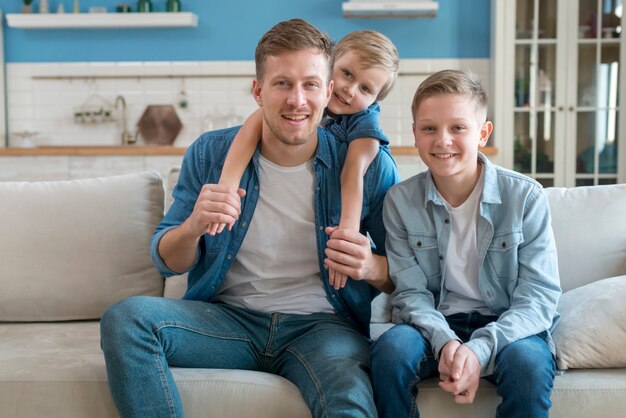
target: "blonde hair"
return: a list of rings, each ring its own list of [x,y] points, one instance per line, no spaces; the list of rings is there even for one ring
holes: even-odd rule
[[[477,113],[480,119],[486,119],[488,100],[487,95],[478,77],[473,73],[469,71],[455,70],[442,70],[431,75],[419,85],[415,93],[412,103],[411,110],[414,120],[417,111],[421,103],[428,98],[439,95],[455,95],[466,96],[475,104]]]
[[[259,81],[263,80],[266,60],[267,56],[276,56],[288,51],[298,51],[308,49],[315,49],[325,56],[328,63],[328,83],[331,80],[334,61],[334,43],[326,34],[320,31],[312,25],[301,19],[292,19],[277,24],[264,34],[258,43],[255,52],[256,77]]]
[[[388,79],[378,95],[376,101],[382,100],[388,95],[396,80],[399,68],[399,55],[397,49],[390,39],[378,32],[370,30],[353,31],[341,39],[337,44],[335,51],[335,57],[337,58],[350,51],[356,53],[363,68],[381,68],[388,73]]]

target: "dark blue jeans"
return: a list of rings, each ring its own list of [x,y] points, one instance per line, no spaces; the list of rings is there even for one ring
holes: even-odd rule
[[[407,324],[399,324],[387,331],[374,343],[371,354],[372,384],[379,417],[384,418],[419,418],[419,412],[417,403],[418,383],[423,380],[438,375],[438,363],[434,356],[430,344],[418,330]],[[532,336],[507,345],[496,357],[496,373],[485,378],[497,385],[497,392],[502,399],[495,416],[505,418],[531,418],[548,417],[555,372],[555,361],[546,342],[538,336]],[[467,314],[455,314],[446,318],[451,328],[462,341],[468,341],[474,331],[497,319],[495,316],[484,316],[474,312]]]
[[[216,304],[193,301],[140,296],[127,299],[111,307],[103,316],[101,322],[101,343],[105,358],[110,390],[121,417],[170,418],[183,416],[182,403],[169,367],[241,369],[269,372],[287,378],[299,388],[314,417],[375,418],[375,409],[369,375],[369,343],[354,327],[332,314],[293,315],[276,313],[267,314]]]

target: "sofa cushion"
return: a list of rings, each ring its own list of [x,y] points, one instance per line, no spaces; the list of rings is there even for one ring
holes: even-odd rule
[[[552,226],[555,236],[559,261],[559,268],[562,290],[566,291],[602,279],[626,274],[626,184],[570,188],[547,188],[546,192],[548,197],[552,216]]]
[[[553,336],[557,351],[557,366],[563,370],[570,368],[599,368],[626,367],[626,302],[626,275],[598,281],[582,287],[569,291],[562,295],[558,307],[561,319],[554,331]]]
[[[163,214],[164,200],[162,180],[156,171],[110,177],[79,180],[42,182],[0,182],[0,292],[0,321],[46,321],[92,319],[98,318],[110,304],[132,295],[163,295],[163,280],[152,264],[149,252],[149,240]]]

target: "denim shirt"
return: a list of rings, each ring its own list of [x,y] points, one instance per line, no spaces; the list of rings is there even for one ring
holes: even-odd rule
[[[371,138],[378,139],[383,147],[388,147],[389,139],[384,133],[380,125],[380,108],[379,104],[375,102],[366,109],[354,114],[332,116],[327,114],[322,122],[322,126],[334,134],[336,138],[340,141],[349,143],[356,139],[363,138]]]
[[[328,238],[323,227],[338,225],[341,211],[340,176],[348,145],[338,141],[325,130],[318,128],[318,146],[313,163],[315,175],[314,194],[315,230],[319,263],[323,283],[328,299],[338,315],[357,326],[364,335],[369,336],[370,302],[380,292],[365,281],[349,280],[343,289],[337,290],[329,285],[327,271],[323,266],[324,252]],[[184,272],[174,272],[165,265],[158,252],[159,241],[166,232],[178,226],[190,216],[200,190],[205,183],[218,183],[224,160],[234,137],[239,127],[204,133],[188,149],[183,160],[178,182],[173,191],[174,202],[162,221],[157,227],[151,241],[151,253],[153,262],[161,274],[166,277]],[[199,244],[196,259],[189,272],[187,289],[184,299],[210,302],[217,292],[243,241],[262,187],[258,181],[259,152],[258,148],[239,185],[248,192],[242,200],[241,215],[231,231],[225,231],[213,237],[205,233]],[[375,254],[385,255],[385,231],[382,219],[382,207],[386,192],[399,179],[395,162],[389,153],[381,150],[365,175],[362,217],[362,233],[368,233],[373,243],[372,248]]]
[[[505,347],[514,341],[538,334],[547,341],[554,355],[554,346],[549,332],[558,322],[557,303],[561,292],[559,280],[556,250],[547,198],[541,186],[535,181],[518,173],[495,166],[488,161],[484,155],[479,154],[479,162],[483,164],[484,184],[477,223],[477,243],[480,262],[479,277],[479,289],[486,304],[498,317],[497,321],[475,331],[466,345],[475,353],[481,364],[481,376],[494,373],[496,355]],[[437,310],[447,293],[442,279],[445,275],[445,257],[450,235],[450,217],[442,199],[436,189],[430,171],[425,171],[393,187],[386,196],[383,217],[387,231],[386,246],[391,278],[396,287],[392,301],[392,322],[409,323],[419,329],[431,344],[435,357],[449,340],[459,339],[448,325],[442,313]]]

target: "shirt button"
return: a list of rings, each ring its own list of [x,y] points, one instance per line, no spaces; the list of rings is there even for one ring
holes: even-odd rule
[[[439,260],[443,260],[443,256],[441,254],[439,257]]]
[[[319,226],[319,230],[323,230],[323,226]]]
[[[506,248],[507,245],[506,242],[503,241],[501,244],[502,248]]]
[[[245,228],[247,224],[246,223],[244,220],[241,225],[241,226]]]
[[[449,222],[450,222],[448,218],[447,217],[444,221],[445,224],[449,224]]]
[[[416,245],[418,246],[416,247],[421,247],[422,246],[422,242],[421,241],[417,241]]]
[[[254,190],[258,191],[259,190],[259,186],[257,185],[258,186],[254,186]]]
[[[227,259],[229,260],[233,257],[231,255],[227,255]]]

